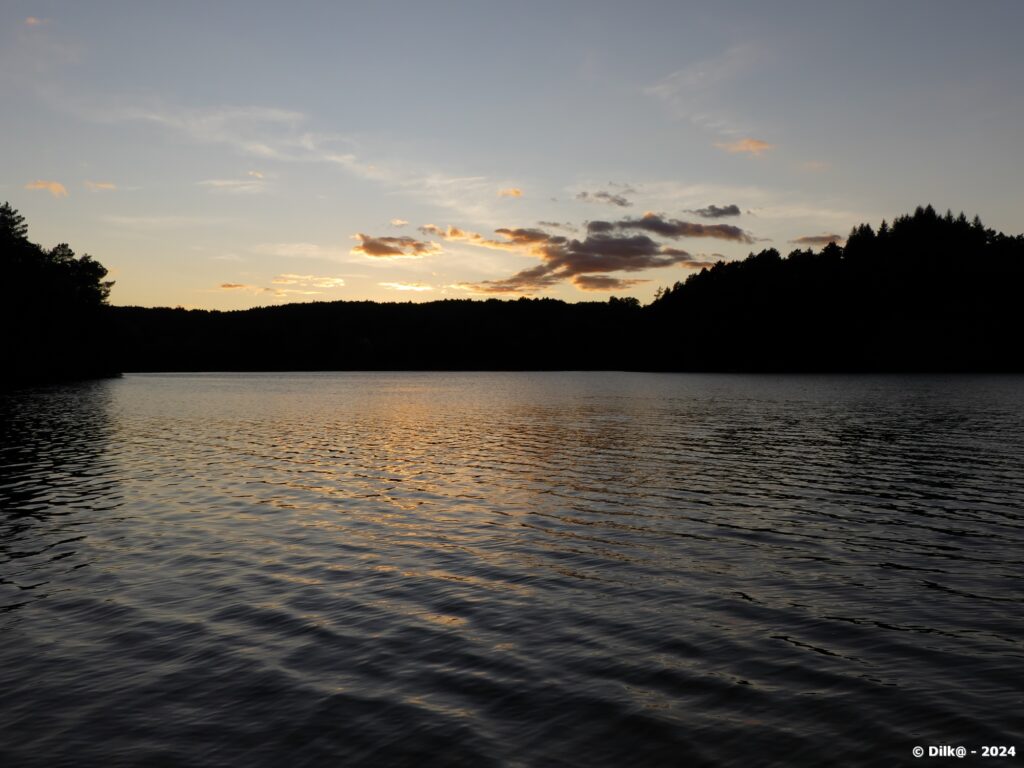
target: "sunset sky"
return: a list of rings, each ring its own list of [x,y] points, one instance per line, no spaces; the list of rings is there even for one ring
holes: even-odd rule
[[[980,214],[988,226],[1014,233],[1024,231],[1024,45],[1024,2],[682,3],[174,2],[6,2],[0,8],[0,195],[27,217],[32,240],[50,246],[65,241],[111,269],[116,304],[233,308],[292,301],[351,299],[398,300],[534,295],[580,301],[632,294],[643,301],[705,264],[772,246],[785,253],[923,204]]]

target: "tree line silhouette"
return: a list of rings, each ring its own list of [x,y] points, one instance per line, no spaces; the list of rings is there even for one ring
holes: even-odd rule
[[[6,283],[5,295],[0,303],[0,323],[4,331],[5,385],[109,375],[118,370],[118,363],[112,355],[111,340],[114,332],[107,302],[112,282],[103,280],[108,270],[86,253],[79,258],[65,242],[49,250],[28,240],[28,228],[23,217],[6,202],[0,208],[0,258]]]
[[[776,249],[765,249],[741,261],[721,262],[665,289],[646,307],[631,297],[572,304],[550,298],[447,300],[417,304],[361,301],[314,302],[229,311],[109,306],[106,270],[87,255],[77,259],[66,244],[48,251],[28,241],[23,219],[6,204],[0,210],[0,240],[13,291],[5,307],[5,327],[12,332],[16,379],[26,381],[123,371],[306,370],[432,370],[613,369],[687,371],[1024,371],[1024,324],[1020,296],[1024,281],[1024,236],[1005,236],[963,216],[939,215],[930,205],[875,228],[863,223],[852,230],[844,247],[832,242],[818,251],[797,248],[784,258]]]
[[[1021,291],[1024,286],[1024,235],[1007,236],[984,227],[979,217],[939,215],[930,205],[880,225],[877,231],[865,223],[853,228],[843,248],[832,242],[819,251],[797,249],[784,258],[774,249],[764,250],[740,262],[720,263],[666,290],[649,308],[655,324],[689,330],[670,353],[675,368],[731,370],[971,371],[1024,370]]]

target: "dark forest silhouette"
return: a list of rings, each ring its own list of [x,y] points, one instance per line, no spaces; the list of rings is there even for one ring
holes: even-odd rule
[[[110,375],[118,370],[119,361],[113,359],[111,345],[113,331],[107,303],[112,282],[103,280],[108,270],[87,254],[78,257],[65,242],[49,250],[29,241],[25,218],[5,202],[0,208],[0,263],[7,288],[0,306],[0,320],[4,335],[5,385]]]
[[[795,250],[786,257],[769,248],[740,261],[716,264],[661,292],[648,307],[631,298],[570,304],[556,299],[448,300],[424,303],[317,302],[226,311],[107,306],[106,269],[86,255],[78,259],[66,244],[47,251],[29,242],[23,219],[6,204],[0,211],[0,229],[5,267],[13,288],[4,310],[16,378],[23,381],[101,374],[111,371],[585,369],[764,371],[1023,371],[1021,290],[1024,285],[1024,236],[1006,236],[985,228],[977,217],[939,215],[929,206],[874,229],[865,223],[853,229],[844,248],[832,242],[819,251]]]
[[[731,370],[846,370],[913,371],[1024,370],[1022,292],[1024,288],[1024,235],[1008,236],[986,229],[978,217],[938,215],[930,205],[873,230],[867,223],[854,227],[843,248],[832,242],[819,251],[795,250],[786,258],[770,248],[739,262],[717,264],[666,291],[649,307],[649,328],[674,328],[679,338],[666,352],[669,368]]]

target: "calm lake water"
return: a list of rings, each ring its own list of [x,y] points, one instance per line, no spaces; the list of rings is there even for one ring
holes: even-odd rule
[[[414,766],[911,765],[914,745],[1016,745],[1017,759],[976,761],[987,766],[1024,763],[1024,377],[823,377],[665,375],[616,373],[149,374],[0,395],[0,763],[6,766]]]

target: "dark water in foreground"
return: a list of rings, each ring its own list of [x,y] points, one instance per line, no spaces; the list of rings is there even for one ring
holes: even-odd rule
[[[951,761],[955,764],[1024,765],[1024,379],[1017,377],[767,377],[558,373],[552,374],[346,374],[146,376],[0,395],[0,764],[7,766],[117,765],[302,766],[923,765],[943,760],[911,758],[914,745],[1016,745],[1017,759]]]

